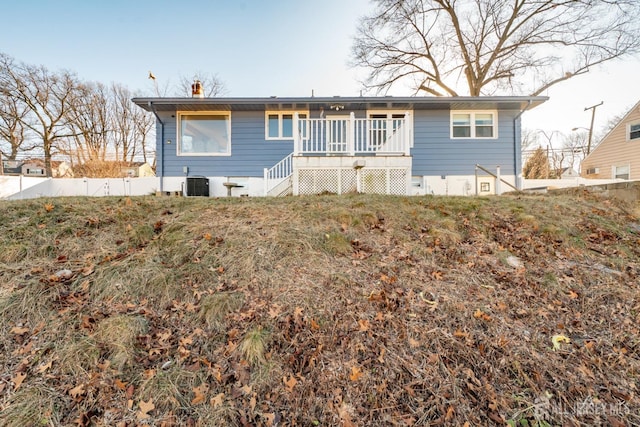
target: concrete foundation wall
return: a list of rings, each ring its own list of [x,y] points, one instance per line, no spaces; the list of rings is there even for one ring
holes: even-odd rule
[[[604,184],[579,187],[580,188],[560,189],[553,189],[549,191],[552,193],[570,193],[578,191],[588,191],[595,194],[599,194],[605,197],[609,197],[634,203],[640,201],[640,181],[625,181],[623,182],[619,182]]]

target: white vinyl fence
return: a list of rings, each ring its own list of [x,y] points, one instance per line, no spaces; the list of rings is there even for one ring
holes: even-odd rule
[[[1,177],[0,182],[0,197],[9,200],[14,200],[44,197],[85,196],[127,196],[150,195],[155,193],[158,186],[158,177],[126,178],[59,178],[53,179],[49,178],[13,177]]]

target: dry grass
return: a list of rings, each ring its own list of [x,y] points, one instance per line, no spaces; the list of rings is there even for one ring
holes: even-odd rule
[[[239,348],[243,358],[253,366],[258,366],[264,364],[266,348],[269,335],[268,331],[259,326],[247,332],[240,343]]]
[[[58,401],[60,397],[60,393],[52,387],[41,384],[35,384],[29,387],[19,390],[11,396],[8,400],[4,402],[0,414],[0,424],[7,427],[41,426],[60,425],[61,421],[61,414],[55,408],[62,403]]]
[[[352,195],[273,199],[129,198],[75,198],[0,202],[0,367],[0,425],[115,425],[119,423],[163,425],[465,425],[557,425],[640,424],[637,375],[640,369],[640,296],[637,285],[640,272],[640,209],[633,206],[587,196],[507,196],[500,198],[393,197]],[[554,351],[552,336],[566,335],[571,342]],[[138,408],[151,400],[154,407],[143,415]],[[581,404],[601,411],[578,412]]]
[[[95,327],[93,337],[96,341],[98,345],[104,349],[105,356],[117,370],[122,370],[125,365],[132,362],[137,351],[136,344],[136,338],[146,333],[148,328],[147,321],[143,316],[119,315],[107,318],[99,322]]]
[[[239,309],[244,302],[244,294],[237,292],[219,292],[211,295],[207,295],[203,297],[199,304],[200,308],[198,314],[198,319],[205,322],[208,327],[225,330],[224,318],[230,313]]]

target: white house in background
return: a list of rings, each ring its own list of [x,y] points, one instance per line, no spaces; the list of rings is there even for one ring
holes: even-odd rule
[[[588,178],[636,180],[640,178],[640,102],[638,102],[602,140],[600,144],[581,162],[581,176]]]
[[[570,179],[579,177],[581,175],[572,167],[565,167],[561,169],[560,174],[560,178],[563,179]]]
[[[156,175],[152,167],[149,163],[145,162],[127,162],[129,163],[124,163],[120,166],[120,170],[123,176],[128,177],[152,177]]]

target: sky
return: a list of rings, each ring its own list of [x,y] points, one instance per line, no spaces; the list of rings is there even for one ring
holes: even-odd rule
[[[75,72],[82,80],[124,84],[132,91],[147,96],[154,96],[153,82],[148,78],[150,70],[156,77],[156,82],[161,89],[178,83],[181,76],[190,77],[199,71],[215,74],[224,82],[229,97],[300,96],[358,96],[362,89],[361,81],[367,73],[349,66],[351,47],[360,17],[373,9],[368,0],[324,0],[320,2],[288,0],[21,0],[3,2],[0,30],[0,51],[19,61],[34,65],[43,65],[52,70],[66,69]],[[528,129],[567,134],[574,128],[589,128],[592,113],[584,108],[603,102],[596,110],[595,131],[603,127],[610,118],[625,112],[640,100],[640,57],[606,64],[551,88],[545,95],[551,100],[523,115],[523,126]],[[398,96],[414,95],[409,89],[399,87],[389,93]]]

